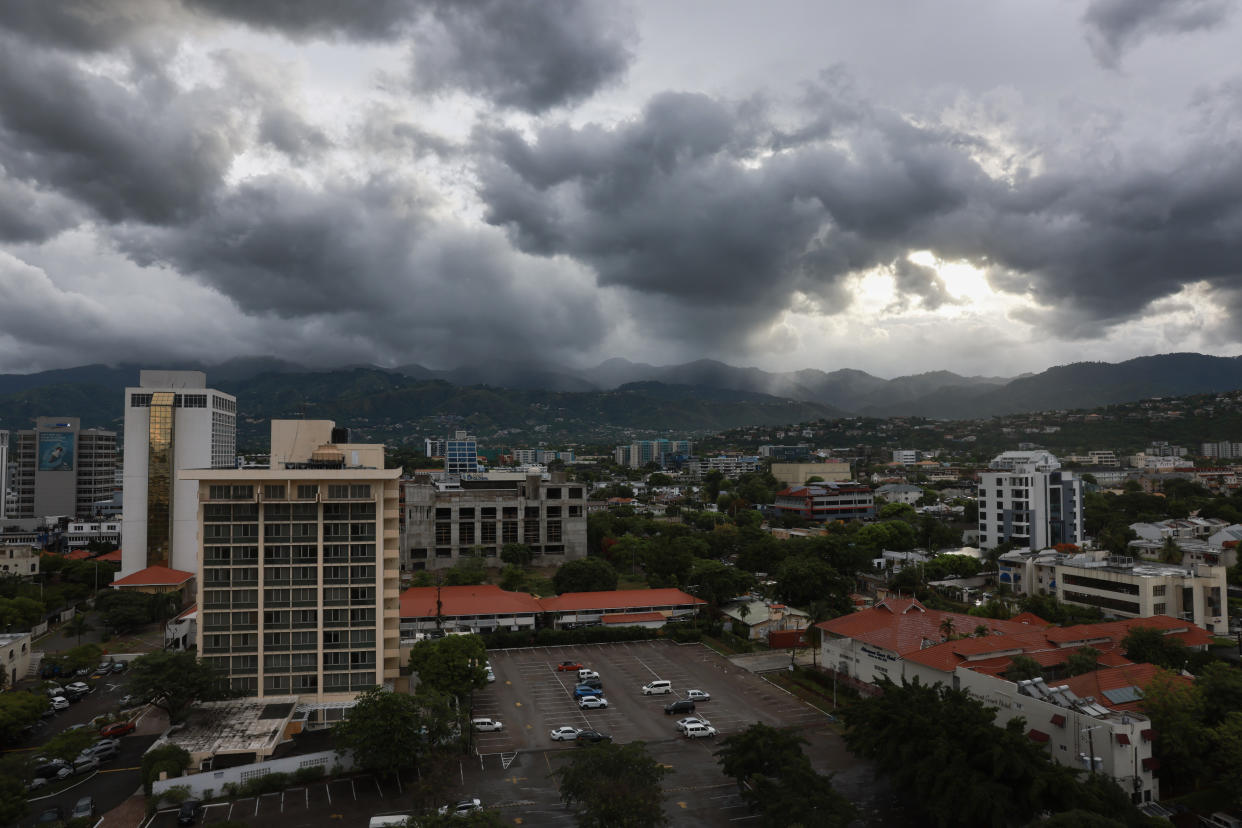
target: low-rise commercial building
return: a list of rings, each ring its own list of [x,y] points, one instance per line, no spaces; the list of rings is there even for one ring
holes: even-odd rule
[[[846,482],[852,479],[850,462],[838,461],[828,461],[826,462],[799,462],[793,463],[773,462],[769,471],[781,485],[791,486],[804,484],[816,477],[825,482]]]
[[[775,498],[774,507],[779,513],[793,515],[812,521],[846,520],[873,517],[876,513],[873,493],[869,486],[853,483],[818,483],[809,485],[793,486],[778,492]]]
[[[1069,554],[1050,549],[1037,552],[1014,550],[1000,556],[998,577],[1001,583],[1010,585],[1017,594],[1054,594],[1060,601],[1099,608],[1108,616],[1124,618],[1145,618],[1150,616],[1167,615],[1188,621],[1210,631],[1228,631],[1226,570],[1224,566],[1194,565],[1188,566],[1136,561],[1133,557],[1110,555],[1105,552]]]
[[[700,480],[711,471],[719,471],[726,479],[736,479],[739,475],[758,471],[761,465],[760,457],[735,454],[721,454],[716,456],[691,458],[683,465],[683,470],[691,480]]]
[[[3,671],[6,679],[4,683],[6,687],[11,688],[21,679],[26,677],[30,670],[31,648],[31,632],[19,632],[17,633],[0,633],[0,667]]]
[[[679,589],[671,588],[568,593],[554,597],[539,599],[539,604],[553,626],[566,628],[603,624],[608,616],[660,613],[668,620],[676,620],[693,616],[706,602]],[[619,623],[615,618],[611,623]]]
[[[0,577],[32,578],[38,575],[40,571],[40,558],[42,551],[39,546],[28,544],[6,544],[0,546]]]

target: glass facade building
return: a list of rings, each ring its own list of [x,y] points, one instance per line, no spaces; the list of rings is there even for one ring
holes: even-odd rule
[[[170,392],[152,393],[148,433],[147,539],[146,566],[169,566],[172,528],[173,479],[175,450],[174,435],[175,425],[174,394]]]

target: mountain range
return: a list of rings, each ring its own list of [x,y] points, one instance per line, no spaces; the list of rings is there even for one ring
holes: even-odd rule
[[[659,367],[614,358],[587,369],[497,361],[442,371],[414,365],[387,368],[360,366],[323,370],[265,357],[238,359],[211,366],[176,365],[208,372],[209,384],[239,396],[243,417],[253,420],[301,415],[333,418],[343,422],[399,423],[438,417],[480,417],[496,428],[525,427],[545,416],[619,428],[710,430],[747,425],[771,425],[850,415],[971,419],[1033,411],[1090,408],[1160,396],[1177,396],[1242,388],[1242,358],[1179,353],[1142,357],[1119,363],[1080,362],[1014,378],[963,376],[945,370],[884,380],[859,370],[771,372],[708,360]],[[118,425],[122,388],[137,384],[138,365],[90,365],[28,374],[0,374],[0,426],[22,428],[38,415],[79,415],[85,425]]]

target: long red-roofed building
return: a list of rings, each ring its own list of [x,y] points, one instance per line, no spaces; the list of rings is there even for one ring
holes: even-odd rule
[[[1120,642],[1136,627],[1154,628],[1192,649],[1203,649],[1211,640],[1209,633],[1191,623],[1163,615],[1058,628],[1031,614],[1004,621],[930,609],[912,598],[889,598],[871,608],[817,624],[823,632],[821,664],[865,692],[876,692],[885,678],[897,683],[914,680],[965,690],[996,709],[998,726],[1021,716],[1033,741],[1047,746],[1054,761],[1085,768],[1085,755],[1094,748],[1100,770],[1114,777],[1139,803],[1159,797],[1152,750],[1153,730],[1141,711],[1143,690],[1159,670],[1152,665],[1131,663],[1125,656]],[[1098,670],[1068,679],[1067,660],[1088,646],[1095,650]],[[1036,661],[1046,678],[1016,681],[1005,678],[1019,656]]]
[[[692,614],[707,602],[676,589],[625,590],[573,593],[542,599],[526,593],[506,591],[495,585],[472,586],[416,587],[405,590],[400,597],[400,611],[403,636],[437,629],[488,632],[499,630],[535,629],[537,616],[542,615],[548,625],[565,627],[622,623],[618,618],[629,618],[635,625],[648,626]]]

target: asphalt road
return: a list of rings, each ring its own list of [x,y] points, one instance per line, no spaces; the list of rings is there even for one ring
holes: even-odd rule
[[[101,764],[98,770],[86,776],[72,778],[68,787],[51,794],[37,793],[30,801],[30,813],[19,825],[23,828],[33,825],[40,812],[59,805],[67,816],[81,796],[94,797],[97,813],[101,815],[119,805],[140,787],[139,763],[142,755],[158,736],[133,734],[121,738],[118,756]],[[121,696],[125,694],[125,674],[114,674],[98,680],[94,691],[68,709],[44,721],[43,725],[32,737],[12,751],[37,755],[37,749],[53,736],[73,725],[86,723],[98,715],[117,712]]]

